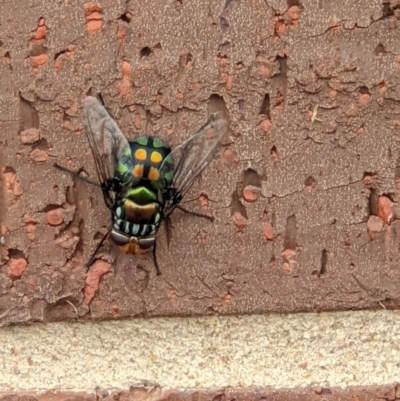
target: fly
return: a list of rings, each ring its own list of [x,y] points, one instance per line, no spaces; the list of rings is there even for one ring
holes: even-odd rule
[[[88,268],[93,262],[96,254],[108,235],[122,252],[135,255],[147,253],[152,250],[157,275],[161,274],[156,255],[156,234],[162,222],[168,222],[173,211],[178,208],[183,212],[213,220],[213,217],[185,210],[180,204],[198,177],[210,163],[218,150],[227,128],[227,121],[218,113],[213,113],[200,130],[172,150],[157,137],[144,136],[128,141],[108,112],[99,98],[87,95],[83,105],[83,123],[95,164],[97,174],[100,184],[94,182],[55,163],[56,167],[101,188],[105,204],[110,210],[112,224],[87,263]]]

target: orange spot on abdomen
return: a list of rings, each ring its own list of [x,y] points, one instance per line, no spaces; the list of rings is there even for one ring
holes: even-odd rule
[[[159,170],[157,168],[151,167],[148,175],[148,179],[151,181],[156,181],[159,179],[160,173],[159,175]]]
[[[159,163],[161,162],[163,158],[161,154],[159,152],[155,151],[153,151],[150,158],[151,162],[155,163]]]
[[[136,178],[142,178],[143,176],[143,165],[135,165],[133,169],[132,170],[132,175]]]
[[[136,150],[134,155],[136,159],[142,161],[146,160],[147,156],[147,153],[145,149],[141,148],[140,148]]]

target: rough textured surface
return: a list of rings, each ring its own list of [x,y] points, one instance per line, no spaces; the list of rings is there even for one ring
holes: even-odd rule
[[[0,324],[82,318],[100,319],[137,316],[299,311],[400,306],[399,222],[392,218],[398,211],[400,116],[400,10],[397,2],[343,0],[340,7],[329,1],[238,0],[204,1],[161,0],[156,2],[104,0],[100,2],[31,0],[20,2],[2,1],[0,5],[0,47],[3,60],[0,64],[0,161],[2,170],[0,265]],[[159,240],[159,260],[164,275],[156,278],[150,257],[135,258],[122,255],[107,242],[98,255],[111,269],[99,264],[89,280],[84,265],[110,219],[97,188],[93,188],[50,167],[55,161],[95,177],[91,155],[82,131],[80,115],[82,100],[90,86],[100,88],[113,115],[128,137],[146,133],[158,135],[175,145],[195,131],[212,111],[221,110],[230,123],[230,132],[219,155],[189,196],[197,201],[186,204],[191,210],[215,215],[215,224],[178,213],[173,216],[174,233],[169,252],[163,235]],[[372,221],[366,226],[370,214],[383,221]]]
[[[353,311],[332,313],[234,317],[230,316],[190,318],[159,318],[78,324],[67,323],[37,324],[30,327],[7,327],[0,330],[0,389],[4,391],[93,391],[97,388],[105,390],[127,390],[131,387],[156,386],[164,390],[173,389],[203,389],[270,387],[275,389],[313,386],[336,387],[383,385],[395,383],[399,380],[400,340],[400,311]]]
[[[324,400],[339,401],[376,401],[392,401],[400,399],[400,385],[388,385],[380,387],[372,386],[364,387],[358,386],[345,389],[337,388],[318,387],[303,389],[294,389],[274,390],[270,388],[234,389],[230,388],[205,391],[178,391],[162,390],[158,387],[138,388],[132,388],[128,391],[118,391],[110,392],[99,390],[93,393],[59,392],[47,392],[42,394],[32,393],[23,393],[18,395],[9,393],[0,394],[0,401],[69,401],[73,400],[80,401],[96,401],[100,399],[106,401],[200,401],[264,401],[268,400],[275,401],[320,401]]]

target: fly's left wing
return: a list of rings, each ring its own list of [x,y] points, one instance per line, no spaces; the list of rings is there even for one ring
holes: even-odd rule
[[[172,185],[175,193],[181,199],[185,196],[203,170],[209,165],[219,148],[219,146],[228,126],[227,122],[220,113],[214,113],[199,131],[173,150],[160,168],[161,176],[167,175],[171,168],[170,164],[172,159],[174,170]],[[179,202],[173,202],[172,205],[167,205],[164,215],[169,215]]]
[[[98,99],[92,96],[87,96],[83,105],[83,122],[86,134],[93,156],[98,177],[100,181],[106,205],[110,208],[114,202],[114,195],[109,185],[116,176],[123,184],[128,181],[133,165],[131,150],[128,141],[118,127],[105,108]]]

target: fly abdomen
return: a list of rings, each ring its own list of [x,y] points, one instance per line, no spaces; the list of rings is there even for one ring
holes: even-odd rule
[[[161,221],[160,206],[156,199],[156,194],[152,191],[145,187],[135,187],[137,188],[132,188],[127,192],[126,196],[118,201],[114,213],[114,228],[123,232],[131,236],[143,237],[145,236],[154,235]]]
[[[124,220],[118,219],[114,224],[114,228],[127,234],[130,236],[144,237],[145,236],[154,235],[159,224],[138,224],[134,223]]]

